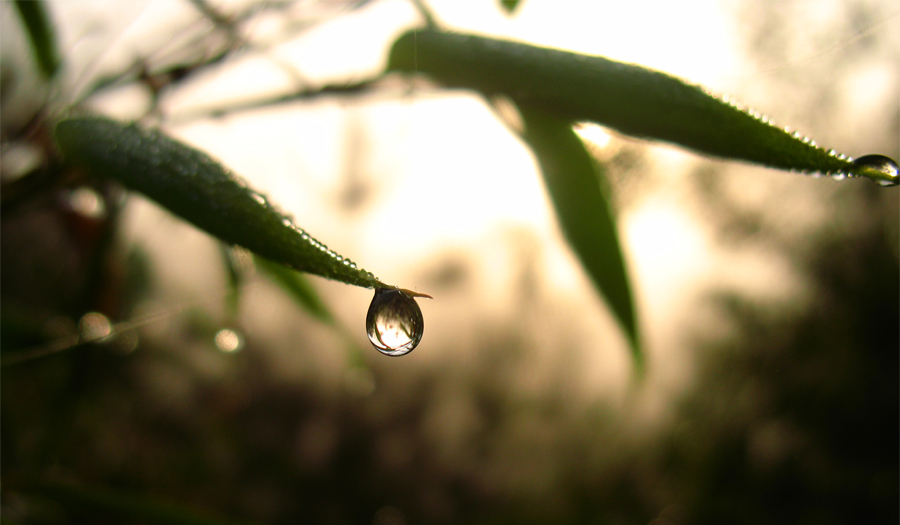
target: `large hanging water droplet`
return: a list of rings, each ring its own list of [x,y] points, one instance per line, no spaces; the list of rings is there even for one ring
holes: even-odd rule
[[[424,329],[424,323],[421,311],[414,298],[404,291],[397,289],[380,288],[375,290],[375,294],[369,307],[366,319],[366,327],[369,340],[378,351],[389,356],[402,356],[412,351],[418,344],[422,338]]]
[[[891,158],[881,155],[873,154],[857,158],[853,161],[855,173],[873,180],[883,186],[892,186],[900,184],[900,170],[897,163]]]

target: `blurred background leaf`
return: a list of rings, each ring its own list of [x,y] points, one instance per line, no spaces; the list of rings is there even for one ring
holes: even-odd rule
[[[569,122],[539,109],[521,108],[525,128],[523,137],[532,149],[538,161],[561,228],[570,245],[598,290],[607,301],[622,327],[629,342],[635,371],[638,376],[643,374],[644,360],[633,298],[613,212],[602,189],[606,182],[604,168],[591,157]]]
[[[520,4],[520,0],[500,0],[500,5],[508,14],[512,14]]]
[[[15,4],[24,26],[27,30],[33,49],[35,58],[44,76],[49,79],[55,75],[61,63],[54,30],[43,1],[25,0],[15,0]]]
[[[238,318],[243,286],[246,284],[248,275],[253,269],[253,261],[251,253],[241,248],[230,246],[224,243],[219,244],[221,255],[222,263],[226,271],[226,281],[228,289],[228,294],[226,299],[227,307],[229,314],[232,318]]]
[[[312,316],[321,321],[328,324],[335,324],[335,319],[326,305],[318,295],[315,289],[303,275],[282,265],[273,262],[261,257],[254,257],[255,265],[284,290],[294,300],[296,304]]]

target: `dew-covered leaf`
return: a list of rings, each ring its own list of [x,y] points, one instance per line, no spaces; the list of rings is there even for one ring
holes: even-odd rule
[[[536,155],[561,228],[574,252],[620,323],[629,341],[636,370],[641,373],[644,363],[632,294],[614,217],[601,187],[601,181],[605,174],[604,168],[591,157],[568,121],[536,109],[521,108],[525,127],[523,137]]]
[[[393,44],[387,70],[422,73],[447,86],[473,89],[489,95],[505,94],[521,106],[537,107],[571,121],[592,121],[633,136],[670,142],[712,156],[755,163],[773,168],[866,177],[885,185],[898,184],[897,170],[874,170],[854,164],[849,157],[819,147],[811,140],[773,125],[765,118],[667,74],[635,65],[612,61],[602,57],[584,55],[478,36],[423,29],[405,33]]]
[[[243,247],[266,258],[297,270],[365,288],[393,288],[326,247],[297,226],[264,196],[248,187],[242,179],[205,154],[157,131],[143,129],[135,124],[125,124],[102,117],[75,117],[62,120],[56,125],[56,139],[67,161],[87,168],[98,175],[117,179],[131,189],[142,193],[185,220],[225,242]]]

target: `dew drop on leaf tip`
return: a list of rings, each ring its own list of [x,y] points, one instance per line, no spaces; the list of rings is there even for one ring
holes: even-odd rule
[[[854,173],[871,179],[882,186],[894,186],[900,184],[900,170],[896,161],[883,155],[872,154],[859,157],[853,161],[854,169]]]
[[[377,288],[367,313],[366,322],[366,328],[368,337],[373,346],[381,353],[390,356],[400,356],[405,355],[412,351],[422,339],[424,328],[423,316],[414,296],[431,297],[424,294],[419,294],[405,290],[389,288]]]

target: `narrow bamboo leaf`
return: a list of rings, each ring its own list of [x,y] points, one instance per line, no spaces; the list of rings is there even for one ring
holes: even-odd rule
[[[341,324],[318,294],[316,290],[304,275],[257,255],[254,259],[257,268],[289,295],[299,307],[315,318],[328,325],[332,326],[343,338],[350,367],[358,368],[357,373],[371,374],[367,368],[367,361],[362,350],[350,332]]]
[[[143,129],[134,124],[125,124],[102,117],[78,117],[61,120],[56,127],[56,140],[68,161],[88,168],[99,175],[115,178],[133,190],[139,191],[182,218],[229,244],[236,244],[264,257],[297,270],[367,288],[392,288],[314,239],[280,211],[264,196],[248,187],[244,181],[205,154],[158,132]]]
[[[60,57],[56,44],[55,34],[43,1],[31,0],[16,0],[15,5],[29,36],[39,68],[46,78],[52,78],[60,66]]]
[[[644,363],[633,299],[613,214],[601,189],[601,179],[606,175],[603,169],[590,155],[568,121],[539,110],[523,108],[522,112],[525,128],[523,136],[536,155],[560,225],[567,240],[597,288],[604,297],[626,333],[631,346],[633,360],[638,372],[642,372]]]
[[[281,265],[258,256],[253,259],[257,267],[288,294],[295,302],[299,306],[308,313],[321,321],[331,325],[335,324],[335,319],[324,302],[320,298],[315,289],[302,274]]]
[[[855,163],[849,157],[819,147],[810,140],[771,124],[767,119],[710,94],[702,88],[657,71],[596,56],[588,56],[495,39],[423,29],[406,33],[393,44],[388,63],[388,70],[423,73],[448,86],[474,89],[489,95],[504,93],[520,105],[537,107],[574,121],[593,121],[632,136],[666,141],[706,154],[728,159],[741,160],[781,169],[868,177],[883,185],[898,184],[896,162],[890,161],[887,168],[873,170]]]

